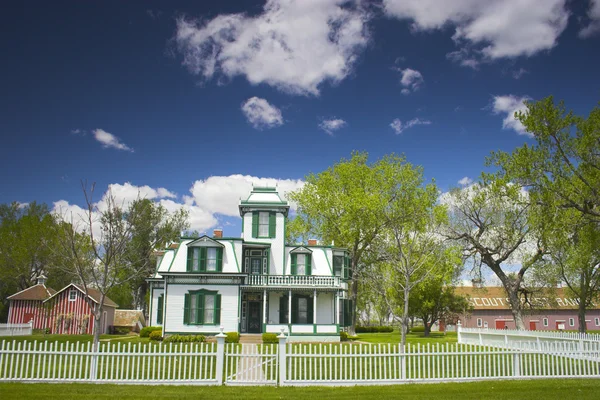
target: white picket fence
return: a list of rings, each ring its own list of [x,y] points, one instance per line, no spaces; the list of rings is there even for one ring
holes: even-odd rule
[[[0,323],[0,336],[23,336],[32,335],[33,329],[32,322],[24,324],[14,324]]]
[[[480,328],[462,328],[459,323],[458,328],[458,342],[462,344],[474,344],[516,349],[522,348],[543,350],[548,348],[548,344],[557,344],[557,346],[565,349],[572,348],[591,354],[600,352],[600,335],[596,334],[584,334],[571,332],[509,330],[505,329],[501,330]]]
[[[85,382],[139,384],[221,384],[222,359],[219,367],[217,360],[217,344],[212,343],[158,344],[121,344],[101,343],[98,351],[93,351],[91,343],[79,343],[2,341],[0,352],[0,381],[59,382]]]
[[[323,344],[287,343],[287,337],[281,333],[278,344],[268,345],[224,344],[225,335],[219,334],[216,343],[186,344],[119,344],[102,343],[98,351],[93,351],[91,344],[75,343],[3,341],[0,347],[0,381],[121,383],[125,384],[270,385],[300,386],[315,385],[374,385],[406,383],[517,379],[600,377],[600,359],[598,350],[581,349],[576,343],[543,342],[542,346],[532,342],[521,342],[518,348],[503,348],[476,344],[408,345],[403,348],[397,344],[376,344],[332,343]]]

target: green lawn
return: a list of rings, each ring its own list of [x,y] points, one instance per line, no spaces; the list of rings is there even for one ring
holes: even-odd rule
[[[286,387],[203,387],[181,386],[151,386],[88,384],[36,384],[0,383],[0,396],[3,400],[39,398],[47,400],[56,399],[110,399],[121,398],[206,399],[216,400],[221,399],[294,399],[318,398],[336,399],[375,398],[430,399],[459,399],[463,400],[476,399],[519,399],[538,398],[546,400],[569,397],[579,399],[597,399],[600,388],[600,380],[542,380],[460,383],[434,384],[416,384],[385,386],[329,387],[290,388]]]
[[[424,333],[409,333],[407,336],[407,344],[425,344],[429,343],[433,344],[440,343],[440,344],[447,343],[457,343],[457,336],[456,332],[450,332],[446,333],[440,332],[431,332],[429,337],[424,337]],[[401,338],[399,330],[395,330],[391,333],[361,333],[356,336],[358,336],[357,340],[361,342],[374,343],[399,343]]]

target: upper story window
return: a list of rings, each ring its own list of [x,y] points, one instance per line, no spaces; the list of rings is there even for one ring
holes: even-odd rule
[[[291,275],[312,275],[312,258],[311,253],[291,253]]]
[[[275,212],[261,211],[254,211],[252,214],[252,238],[276,238],[276,217]]]
[[[245,253],[244,262],[244,271],[247,273],[257,275],[268,274],[269,266],[269,249],[246,249],[244,255]]]
[[[221,272],[223,263],[223,248],[217,247],[188,247],[187,268],[185,269],[189,272]]]
[[[76,301],[77,297],[77,290],[75,289],[71,289],[69,292],[69,301]]]
[[[334,276],[341,277],[345,279],[351,279],[350,257],[347,253],[343,252],[335,251],[333,257],[333,268]]]

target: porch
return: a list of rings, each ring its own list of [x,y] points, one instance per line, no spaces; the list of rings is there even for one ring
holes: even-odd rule
[[[272,287],[318,287],[341,288],[342,284],[340,277],[336,276],[303,275],[263,275],[249,274],[244,281],[244,286],[261,287],[267,286]]]
[[[339,339],[339,303],[343,296],[343,291],[334,290],[299,288],[283,290],[276,288],[265,288],[261,290],[247,288],[241,290],[240,325],[239,330],[241,334],[273,333],[280,334],[282,329],[287,335],[311,337],[318,336],[334,336]]]

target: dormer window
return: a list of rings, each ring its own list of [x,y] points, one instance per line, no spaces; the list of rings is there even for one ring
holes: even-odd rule
[[[300,247],[291,251],[290,258],[291,256],[291,275],[312,275],[312,253],[304,247]]]
[[[201,273],[206,272],[222,272],[223,266],[223,245],[220,243],[208,237],[203,237],[193,242],[188,243],[187,252],[187,272],[197,272]]]

